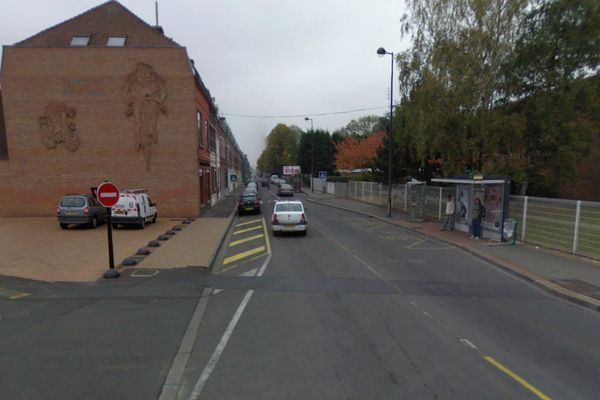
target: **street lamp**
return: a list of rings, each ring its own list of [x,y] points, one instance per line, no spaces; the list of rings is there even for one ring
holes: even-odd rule
[[[310,119],[311,125],[311,171],[310,176],[311,192],[314,193],[313,179],[314,173],[314,134],[313,123],[313,119],[308,117],[305,117],[305,121],[309,121]]]
[[[388,138],[388,217],[391,218],[392,212],[392,151],[393,138],[392,133],[393,129],[393,80],[394,60],[394,56],[393,52],[387,52],[383,47],[377,48],[377,54],[382,57],[386,55],[391,55],[391,73],[390,96],[390,126]]]

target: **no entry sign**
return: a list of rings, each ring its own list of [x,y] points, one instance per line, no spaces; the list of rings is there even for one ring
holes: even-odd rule
[[[98,187],[97,192],[97,198],[101,205],[105,207],[112,207],[118,202],[119,198],[119,191],[116,185],[110,182],[104,182]]]

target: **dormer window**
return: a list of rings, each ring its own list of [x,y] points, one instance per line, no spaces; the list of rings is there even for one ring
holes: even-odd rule
[[[123,47],[125,44],[126,40],[126,36],[109,36],[107,42],[107,46],[112,47]]]
[[[91,36],[89,35],[75,35],[77,36],[73,36],[73,37],[70,44],[72,46],[88,46]]]

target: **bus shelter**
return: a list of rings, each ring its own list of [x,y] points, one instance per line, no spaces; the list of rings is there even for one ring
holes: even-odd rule
[[[510,179],[505,177],[483,178],[479,179],[447,178],[435,178],[430,181],[434,182],[448,184],[454,186],[455,216],[455,225],[456,229],[466,232],[470,232],[475,198],[479,198],[486,209],[486,212],[482,222],[482,229],[483,237],[504,241],[507,241],[507,236],[512,236],[515,232],[509,232],[505,228],[505,224],[508,217],[510,196]]]

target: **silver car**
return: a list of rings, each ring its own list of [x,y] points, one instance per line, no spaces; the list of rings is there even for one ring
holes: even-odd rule
[[[98,201],[90,194],[70,194],[62,197],[57,207],[57,215],[59,224],[62,229],[67,229],[70,224],[76,224],[78,225],[85,224],[95,229],[101,222],[106,222],[108,218],[107,209],[98,203]]]
[[[282,185],[278,186],[277,194],[280,196],[293,196],[294,194],[294,189],[292,185],[286,184],[280,184]]]

